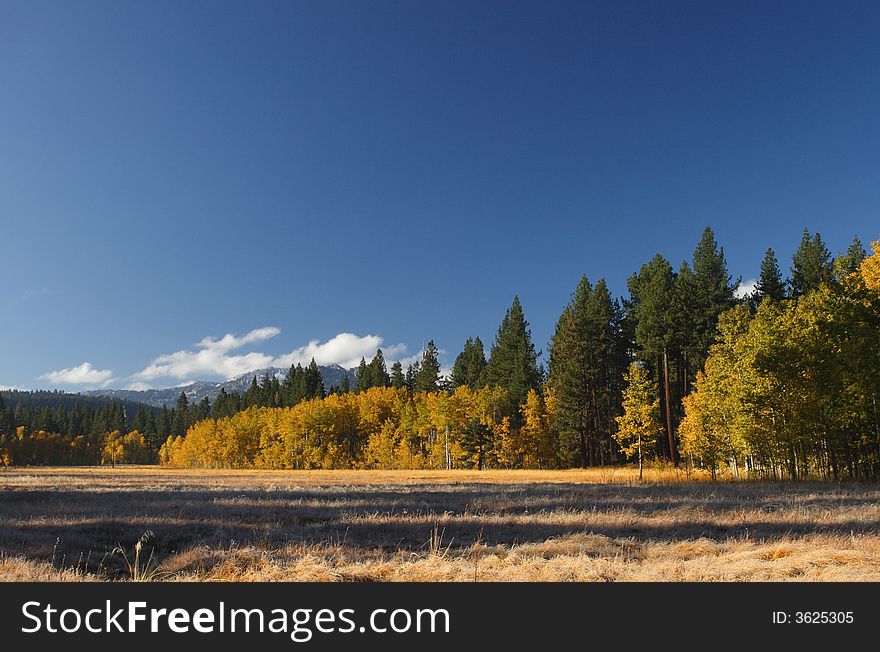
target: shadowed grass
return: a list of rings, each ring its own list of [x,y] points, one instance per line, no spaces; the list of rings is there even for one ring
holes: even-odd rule
[[[82,580],[87,579],[134,579],[134,566],[113,548],[134,549],[146,530],[154,534],[138,565],[150,558],[148,576],[138,571],[140,579],[388,581],[556,580],[615,581],[640,580],[880,580],[880,491],[876,485],[742,482],[712,483],[672,471],[651,471],[647,482],[639,483],[632,469],[597,469],[582,471],[334,471],[300,472],[184,470],[142,468],[12,469],[0,472],[0,579]]]

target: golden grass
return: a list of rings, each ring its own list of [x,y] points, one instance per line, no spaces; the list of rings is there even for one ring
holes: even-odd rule
[[[880,580],[880,489],[875,485],[803,483],[712,482],[671,470],[652,470],[641,484],[632,468],[557,471],[276,471],[176,470],[153,467],[10,469],[0,472],[0,579],[54,581],[129,579],[135,574],[115,548],[131,551],[147,529],[153,532],[150,551],[156,561],[149,577],[168,580],[363,581],[791,581]]]

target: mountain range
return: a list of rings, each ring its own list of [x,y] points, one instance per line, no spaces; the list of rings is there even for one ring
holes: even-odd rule
[[[228,393],[244,394],[255,376],[260,383],[266,375],[275,376],[282,381],[287,373],[286,369],[273,367],[251,371],[223,382],[197,381],[185,385],[159,389],[135,390],[103,389],[86,391],[81,393],[86,396],[105,397],[126,401],[132,401],[159,408],[163,405],[174,407],[181,392],[185,393],[191,406],[207,397],[212,402],[223,388]],[[351,386],[355,386],[356,376],[356,369],[348,369],[336,364],[324,366],[318,365],[326,390],[340,385],[343,379],[347,374]]]

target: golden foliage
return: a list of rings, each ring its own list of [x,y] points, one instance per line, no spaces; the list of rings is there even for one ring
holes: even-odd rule
[[[465,445],[469,426],[476,422],[486,427],[490,439],[479,450],[480,462],[492,467],[517,468],[546,468],[552,459],[552,433],[551,420],[539,394],[531,395],[525,407],[526,426],[513,431],[508,416],[501,414],[504,397],[503,391],[496,388],[473,389],[462,385],[451,392],[414,392],[393,388],[372,388],[362,393],[349,393],[306,401],[289,408],[252,408],[223,419],[209,419],[195,424],[183,438],[169,438],[160,450],[160,462],[165,465],[181,467],[223,468],[301,469],[377,468],[390,469],[433,469],[469,467],[476,464],[476,454]]]
[[[862,262],[860,270],[861,275],[866,286],[875,292],[880,293],[880,241],[874,241],[871,246],[873,251],[873,255],[869,256]]]

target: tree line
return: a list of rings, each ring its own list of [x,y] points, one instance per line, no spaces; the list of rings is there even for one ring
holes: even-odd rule
[[[880,417],[877,406],[880,330],[877,326],[877,253],[870,257],[856,237],[847,251],[834,259],[819,235],[805,229],[785,279],[774,251],[767,249],[753,294],[736,296],[740,280],[731,278],[724,254],[711,229],[705,229],[690,259],[675,267],[659,253],[628,279],[628,297],[613,298],[604,279],[581,278],[562,312],[548,346],[546,370],[541,364],[518,296],[504,315],[488,353],[479,337],[468,337],[448,376],[441,375],[437,346],[431,340],[417,362],[404,369],[398,361],[388,369],[381,349],[357,366],[353,387],[346,376],[338,387],[325,388],[316,363],[292,366],[283,379],[267,375],[241,395],[223,392],[214,401],[188,406],[185,394],[163,420],[171,425],[137,424],[151,452],[166,463],[190,466],[268,466],[274,468],[401,467],[510,467],[561,468],[658,459],[676,465],[780,477],[878,477],[880,454]]]

